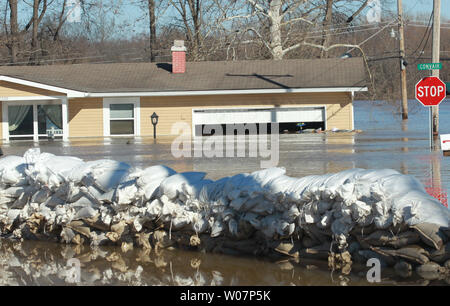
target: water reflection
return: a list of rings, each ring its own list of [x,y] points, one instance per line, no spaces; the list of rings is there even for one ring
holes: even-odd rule
[[[123,253],[120,248],[65,245],[44,242],[0,240],[0,285],[176,285],[212,286],[217,285],[320,285],[372,285],[366,279],[367,267],[353,267],[353,272],[347,275],[334,273],[328,270],[326,262],[284,260],[277,262],[242,257],[236,258],[231,256],[174,250],[150,250],[136,249]],[[392,271],[382,270],[382,285],[407,284],[428,285],[429,281],[418,279],[403,281],[396,279]],[[74,258],[80,262],[80,276],[79,283],[73,269],[68,263]]]

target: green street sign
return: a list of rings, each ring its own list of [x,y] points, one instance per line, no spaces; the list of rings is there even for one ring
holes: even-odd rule
[[[437,70],[442,69],[442,63],[422,63],[417,65],[418,70]]]

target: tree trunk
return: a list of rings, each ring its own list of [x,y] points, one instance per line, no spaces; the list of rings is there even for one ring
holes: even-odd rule
[[[281,60],[284,54],[283,52],[281,34],[281,27],[282,17],[280,13],[281,12],[282,0],[271,0],[268,13],[270,22],[270,45],[272,56],[274,60]]]
[[[153,0],[148,0],[149,19],[150,33],[150,39],[149,37],[150,43],[150,60],[151,62],[155,62],[156,58],[156,27],[155,6],[155,1]]]
[[[17,56],[19,49],[19,34],[18,23],[17,18],[18,20],[17,9],[17,0],[9,0],[10,16],[10,38],[9,47],[11,58],[11,63],[13,64],[17,63]]]
[[[193,39],[193,46],[194,60],[199,60],[200,58],[201,35],[201,5],[200,0],[188,0],[188,3],[192,18],[193,26],[193,31],[194,31],[192,39]]]
[[[322,41],[322,46],[326,47],[328,46],[329,34],[328,36],[329,30],[328,32],[330,24],[331,26],[333,7],[333,0],[327,0],[326,9],[324,18],[323,22]],[[322,58],[326,57],[326,52],[322,49],[320,56],[320,58]]]
[[[39,10],[40,0],[34,0],[33,5],[33,10],[32,23],[33,25],[32,30],[31,51],[30,59],[29,60],[30,64],[34,65],[37,64],[37,60],[38,40],[38,31],[39,21],[38,23],[39,15]]]

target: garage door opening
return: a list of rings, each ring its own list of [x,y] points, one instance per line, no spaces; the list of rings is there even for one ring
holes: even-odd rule
[[[320,129],[325,130],[326,126],[325,121],[325,107],[276,107],[272,108],[248,108],[218,109],[201,109],[193,110],[193,116],[192,118],[195,136],[203,136],[222,135],[226,134],[227,129],[234,132],[235,135],[240,134],[250,135],[255,134],[272,134],[270,123],[279,123],[279,134],[292,133],[301,133],[302,130],[315,130]]]
[[[252,128],[248,128],[248,124],[239,124],[231,125],[225,124],[217,125],[195,125],[195,136],[203,136],[224,135],[228,131],[232,131],[236,135],[240,135],[244,134],[247,135],[272,134],[271,125],[264,123],[265,127],[261,127],[262,123],[255,123]],[[319,129],[324,130],[325,126],[324,122],[302,122],[299,126],[299,123],[295,122],[288,122],[284,123],[279,123],[278,134],[295,134],[302,133],[302,131],[318,130]],[[220,125],[221,128],[218,132],[217,130]]]

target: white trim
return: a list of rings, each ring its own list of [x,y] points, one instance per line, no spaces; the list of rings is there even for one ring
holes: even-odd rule
[[[126,136],[140,136],[141,131],[140,124],[140,97],[125,97],[117,98],[103,98],[103,136],[106,137],[115,136],[113,137]],[[110,135],[110,104],[134,104],[134,135]]]
[[[33,109],[33,141],[38,143],[39,139],[38,133],[39,135],[38,117],[37,104],[35,103],[34,102],[32,107]]]
[[[202,137],[197,135],[196,136],[195,126],[194,119],[193,121],[195,111],[210,110],[231,110],[229,109],[238,110],[246,110],[265,109],[269,109],[292,108],[322,108],[323,110],[324,122],[324,130],[328,129],[327,128],[327,114],[326,105],[322,104],[318,104],[316,105],[283,105],[277,106],[271,105],[267,105],[267,107],[261,106],[238,107],[227,107],[229,108],[221,107],[199,108],[192,108],[191,113],[192,111],[191,120],[191,127],[192,131],[191,135],[195,138],[196,137]]]
[[[67,97],[65,96],[47,96],[41,95],[43,96],[12,96],[6,97],[0,96],[0,101],[29,101],[48,100],[59,100]]]
[[[55,86],[47,85],[40,83],[7,76],[0,75],[0,81],[10,82],[32,87],[58,92],[65,93],[68,98],[85,97],[129,97],[152,96],[179,96],[202,95],[218,95],[241,94],[254,94],[277,93],[313,93],[336,92],[349,92],[368,91],[367,87],[336,87],[312,88],[264,89],[226,90],[214,90],[192,91],[171,91],[145,92],[108,92],[92,93],[68,89]],[[0,100],[8,100],[10,97],[0,97]]]
[[[354,93],[352,90],[351,97],[351,107],[350,105],[351,109],[351,130],[352,130],[356,129],[354,127],[354,107],[353,103],[354,99]]]
[[[79,91],[67,89],[65,88],[53,86],[31,81],[29,81],[17,78],[6,76],[0,75],[0,81],[4,81],[23,85],[42,89],[52,91],[64,93],[71,97],[84,97],[85,93]]]
[[[111,97],[137,97],[160,96],[185,96],[208,95],[222,95],[245,94],[259,94],[282,93],[321,93],[367,91],[367,87],[338,87],[334,88],[303,88],[281,89],[260,89],[238,90],[216,90],[194,91],[171,91],[149,92],[130,92],[102,93],[87,93],[85,97],[102,97],[106,98]]]
[[[63,137],[63,141],[67,141],[69,136],[69,132],[68,115],[68,100],[65,96],[62,100],[61,98],[62,110],[62,119]]]
[[[8,111],[8,107],[7,103],[2,102],[2,137],[4,142],[7,143],[9,142],[9,124]]]

